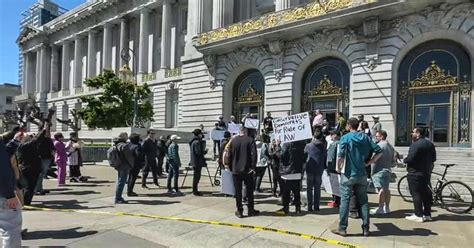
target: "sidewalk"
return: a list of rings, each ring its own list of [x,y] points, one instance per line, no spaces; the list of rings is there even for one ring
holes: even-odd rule
[[[183,192],[186,196],[174,197],[167,196],[165,187],[143,190],[138,183],[136,189],[139,197],[125,198],[131,202],[125,205],[113,205],[116,172],[108,166],[85,166],[82,174],[92,177],[88,183],[71,184],[63,188],[56,188],[56,180],[45,180],[45,189],[51,189],[51,193],[46,196],[35,196],[33,206],[58,209],[67,209],[159,215],[251,225],[255,225],[298,232],[327,239],[340,241],[364,247],[454,247],[472,247],[472,238],[474,234],[473,215],[455,215],[435,207],[433,212],[434,222],[416,223],[406,221],[403,217],[412,212],[412,205],[401,201],[399,197],[393,197],[391,207],[393,212],[387,216],[371,216],[371,237],[365,238],[361,236],[361,221],[350,219],[348,233],[351,235],[345,238],[332,234],[329,230],[336,227],[338,218],[337,210],[325,207],[330,195],[323,194],[321,211],[315,214],[304,213],[300,215],[278,216],[273,212],[281,208],[279,199],[271,197],[268,192],[256,196],[256,208],[262,211],[262,216],[239,219],[234,216],[235,202],[233,198],[218,195],[220,187],[212,187],[204,169],[199,188],[206,194],[202,197],[191,196],[192,174],[188,175]],[[128,216],[114,216],[85,213],[73,213],[30,211],[24,211],[24,227],[29,229],[22,245],[31,246],[105,247],[191,247],[339,247],[335,245],[284,234],[232,227],[185,222],[173,220],[161,220]],[[376,195],[371,194],[368,199],[372,203],[376,201]],[[166,179],[160,179],[160,185],[166,185]],[[263,187],[269,189],[269,182],[264,182]],[[212,176],[214,170],[210,168]],[[181,183],[184,176],[180,176]]]

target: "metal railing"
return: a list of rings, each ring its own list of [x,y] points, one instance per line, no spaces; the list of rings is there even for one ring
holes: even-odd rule
[[[177,77],[182,75],[182,68],[180,67],[176,67],[178,68],[165,69],[165,78]]]

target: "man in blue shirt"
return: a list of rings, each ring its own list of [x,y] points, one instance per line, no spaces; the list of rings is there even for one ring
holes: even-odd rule
[[[343,136],[340,141],[339,146],[337,166],[336,170],[341,173],[340,189],[341,195],[341,202],[339,211],[340,217],[339,226],[337,230],[332,230],[333,233],[346,237],[346,230],[348,225],[349,203],[352,191],[356,195],[359,205],[359,209],[363,222],[362,228],[364,236],[369,236],[369,213],[367,191],[367,180],[366,167],[378,160],[381,155],[381,148],[373,142],[371,138],[364,133],[357,131],[360,122],[356,118],[351,118],[348,122],[349,133]],[[374,157],[366,163],[367,158],[372,151]]]

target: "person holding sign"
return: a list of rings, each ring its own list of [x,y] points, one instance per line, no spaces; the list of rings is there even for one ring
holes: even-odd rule
[[[292,192],[294,197],[295,213],[301,213],[301,204],[300,189],[301,185],[300,182],[302,178],[302,172],[303,166],[305,159],[304,149],[305,145],[305,141],[298,141],[294,142],[288,143],[283,144],[280,156],[280,174],[282,179],[281,182],[282,198],[283,208],[277,211],[277,213],[286,215],[289,214],[290,195]],[[281,142],[277,141],[277,145]]]
[[[235,190],[235,195],[237,211],[234,214],[239,218],[243,218],[242,189],[243,183],[245,183],[246,195],[248,202],[248,216],[257,216],[260,212],[254,208],[254,195],[253,191],[255,186],[254,183],[254,177],[257,160],[257,152],[256,145],[252,137],[249,138],[247,128],[241,127],[239,135],[233,138],[228,144],[226,148],[226,155],[224,159],[226,162],[226,170],[230,169],[232,171]]]
[[[219,152],[220,143],[223,138],[223,135],[225,131],[225,129],[222,129],[219,125],[219,123],[215,123],[215,127],[211,132],[211,138],[213,141],[213,157],[214,161],[217,157],[217,153]]]

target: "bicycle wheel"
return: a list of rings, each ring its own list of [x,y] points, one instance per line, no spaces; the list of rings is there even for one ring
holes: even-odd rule
[[[470,211],[473,207],[473,193],[470,187],[464,183],[459,181],[450,181],[443,185],[440,191],[441,196],[441,200],[442,206],[451,212],[456,213],[466,213]]]
[[[401,177],[399,181],[397,186],[398,192],[400,196],[404,201],[408,202],[412,202],[412,197],[410,193],[407,176],[406,175],[402,177]]]

